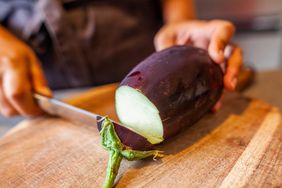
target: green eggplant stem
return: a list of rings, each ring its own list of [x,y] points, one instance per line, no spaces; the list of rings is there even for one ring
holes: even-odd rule
[[[102,128],[100,132],[100,133],[102,140],[102,144],[105,149],[109,151],[109,159],[106,173],[106,177],[103,186],[103,188],[112,188],[114,184],[115,179],[118,173],[119,168],[122,160],[124,158],[131,161],[136,160],[143,159],[148,157],[153,156],[154,160],[157,157],[163,157],[162,151],[157,150],[143,151],[133,150],[123,144],[120,140],[118,136],[115,131],[113,123],[110,121],[108,117],[103,118]]]
[[[118,152],[114,151],[109,151],[109,157],[107,170],[106,175],[106,179],[105,179],[103,187],[106,188],[111,188],[113,186],[114,182],[115,179],[118,173],[119,168],[123,157]]]

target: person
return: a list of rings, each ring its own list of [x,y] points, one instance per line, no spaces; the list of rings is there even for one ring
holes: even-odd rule
[[[7,117],[18,115],[33,116],[40,114],[40,110],[33,98],[34,91],[47,96],[52,96],[52,89],[88,86],[108,83],[121,80],[131,68],[155,50],[159,51],[174,45],[183,45],[190,44],[207,50],[214,62],[222,65],[227,62],[224,78],[224,87],[229,90],[234,90],[237,82],[237,75],[242,62],[242,50],[236,46],[231,49],[231,40],[236,28],[231,22],[223,20],[197,20],[195,16],[193,0],[164,0],[160,1],[144,0],[137,0],[133,1],[127,0],[106,0],[102,1],[98,0],[89,1],[85,0],[0,0],[0,107],[1,114]],[[220,107],[219,102],[214,108]]]

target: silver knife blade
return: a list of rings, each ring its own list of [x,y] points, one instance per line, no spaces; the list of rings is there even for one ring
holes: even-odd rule
[[[41,109],[48,113],[52,115],[61,117],[70,121],[73,122],[81,123],[89,125],[94,125],[98,126],[98,120],[99,120],[103,118],[103,116],[90,112],[68,104],[60,101],[53,98],[51,98],[38,94],[34,94],[34,98],[38,101],[37,102]]]

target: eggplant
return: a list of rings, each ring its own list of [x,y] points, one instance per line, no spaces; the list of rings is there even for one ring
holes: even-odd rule
[[[190,126],[200,119],[204,114],[212,108],[221,96],[223,88],[223,74],[221,69],[218,64],[214,63],[206,50],[186,45],[184,46],[176,46],[154,53],[136,66],[122,81],[115,94],[116,111],[119,119],[125,126],[135,131],[146,138],[151,144],[158,144],[176,134],[184,127]]]
[[[213,62],[205,50],[189,46],[176,46],[154,53],[135,67],[122,81],[115,94],[116,112],[121,123],[127,128],[134,131],[135,134],[120,126],[116,125],[107,118],[103,120],[100,132],[102,139],[102,144],[105,149],[109,151],[109,159],[106,179],[104,183],[104,188],[109,188],[113,186],[122,159],[133,160],[143,159],[150,156],[159,157],[163,156],[162,151],[154,150],[149,150],[154,144],[158,144],[174,135],[185,127],[190,126],[201,118],[218,100],[222,94],[223,86],[223,74],[219,66]]]

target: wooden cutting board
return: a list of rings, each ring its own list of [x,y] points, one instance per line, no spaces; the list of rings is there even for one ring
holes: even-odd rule
[[[238,94],[227,94],[221,112],[214,114],[208,114],[201,120],[191,127],[184,130],[178,135],[157,147],[167,153],[165,157],[156,161],[149,159],[133,162],[123,161],[117,180],[116,187],[120,188],[127,187],[177,187],[282,187],[282,117],[277,108],[258,100],[244,97]],[[104,178],[108,155],[106,151],[101,147],[99,135],[96,127],[74,124],[58,118],[45,116],[35,119],[27,120],[22,122],[0,140],[0,187],[58,187],[62,188],[69,187],[101,187]],[[110,85],[89,91],[67,102],[89,110],[116,118],[114,110],[114,95],[115,85]]]

